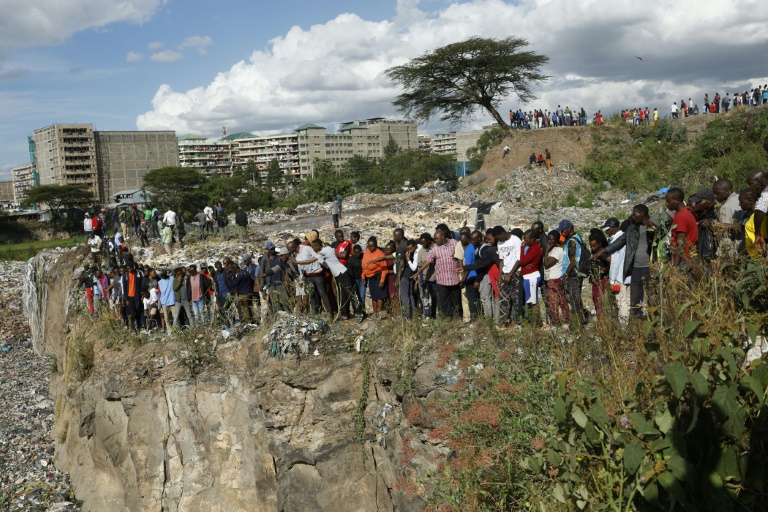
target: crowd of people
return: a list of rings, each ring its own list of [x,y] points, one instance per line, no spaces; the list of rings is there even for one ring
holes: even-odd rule
[[[749,91],[729,93],[722,96],[717,92],[711,98],[708,93],[704,96],[702,109],[689,98],[674,102],[670,108],[670,118],[675,119],[688,117],[694,115],[713,113],[727,113],[729,109],[744,106],[754,107],[763,104],[768,104],[768,84],[754,88]],[[552,127],[573,126],[583,126],[587,124],[588,117],[584,107],[572,110],[568,105],[563,109],[559,104],[556,109],[551,110],[543,109],[536,109],[526,112],[521,109],[509,111],[510,126],[515,129],[539,129]],[[660,115],[657,108],[650,110],[648,106],[622,109],[620,113],[621,118],[636,125],[648,124],[652,121],[657,121]],[[591,116],[592,124],[601,125],[605,122],[600,109]]]
[[[536,221],[526,230],[496,226],[483,232],[466,226],[457,231],[439,223],[432,232],[410,237],[399,227],[383,245],[372,235],[362,244],[360,232],[335,229],[332,239],[324,241],[317,230],[308,231],[280,247],[268,240],[259,259],[250,255],[159,270],[138,262],[117,231],[106,269],[102,263],[103,247],[91,243],[95,256],[92,267],[81,275],[79,283],[85,290],[90,313],[111,308],[131,329],[168,330],[186,325],[204,325],[213,321],[259,323],[278,310],[324,315],[330,320],[356,319],[359,324],[367,316],[400,315],[407,320],[442,317],[470,323],[485,316],[501,329],[527,322],[549,328],[582,325],[592,316],[581,301],[585,281],[590,290],[596,318],[611,314],[624,323],[644,316],[650,284],[658,279],[656,261],[685,273],[696,272],[716,258],[758,258],[768,235],[768,172],[759,168],[745,175],[747,187],[737,193],[731,180],[722,179],[690,196],[676,186],[663,191],[666,209],[657,219],[645,204],[636,204],[627,219],[610,218],[581,236],[568,218],[560,221],[556,229],[547,232],[542,222]],[[182,228],[170,209],[159,222],[161,232]],[[763,144],[768,155],[768,137]]]

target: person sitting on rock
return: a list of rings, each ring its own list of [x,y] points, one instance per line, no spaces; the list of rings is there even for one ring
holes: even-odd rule
[[[529,158],[529,164],[532,165],[536,163],[537,161],[535,152],[531,154]]]
[[[541,166],[545,163],[545,160],[542,154],[539,154],[537,158],[537,163],[540,167]]]

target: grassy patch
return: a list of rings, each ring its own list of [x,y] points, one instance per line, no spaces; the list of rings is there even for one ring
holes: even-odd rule
[[[34,256],[39,252],[45,249],[58,247],[67,248],[73,247],[80,243],[84,243],[84,237],[73,237],[61,239],[36,241],[13,244],[9,244],[0,246],[0,261],[25,261]]]
[[[768,111],[764,108],[753,108],[718,117],[709,123],[700,135],[689,133],[684,123],[662,120],[650,125],[635,126],[623,123],[604,129],[596,129],[592,132],[594,147],[582,169],[582,176],[595,183],[608,182],[612,185],[628,192],[655,190],[663,186],[678,185],[694,191],[702,186],[710,186],[715,178],[727,177],[733,181],[738,188],[743,187],[747,170],[764,166],[764,153],[761,142],[768,134]]]

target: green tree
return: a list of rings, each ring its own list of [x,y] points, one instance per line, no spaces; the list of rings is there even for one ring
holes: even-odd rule
[[[259,176],[258,170],[257,170],[255,161],[252,159],[248,159],[245,170],[245,176],[248,181],[255,185]],[[260,178],[259,181],[260,184]]]
[[[314,175],[301,183],[303,199],[309,202],[327,202],[332,200],[338,192],[345,196],[352,190],[353,182],[348,170],[344,168],[338,169],[334,168],[330,160],[316,158],[313,163],[314,171]]]
[[[266,185],[270,190],[279,188],[281,186],[283,177],[283,173],[280,167],[279,162],[277,158],[273,158],[269,163],[267,167],[266,181]]]
[[[181,167],[166,167],[148,171],[144,177],[144,186],[155,195],[156,200],[171,207],[177,212],[187,208],[196,210],[205,199],[205,195],[202,190],[202,186],[205,182],[205,177],[193,168]]]
[[[237,206],[242,206],[244,210],[270,209],[275,206],[276,201],[271,192],[257,187],[249,190],[240,196],[237,201]]]
[[[390,158],[394,156],[399,152],[401,148],[399,146],[390,134],[387,145],[383,149],[383,158],[386,159]]]
[[[31,188],[27,192],[24,202],[24,206],[30,206],[34,204],[41,205],[45,205],[50,209],[53,220],[59,220],[61,217],[61,209],[69,207],[82,207],[90,205],[94,202],[94,196],[88,185],[74,184],[67,185],[43,185]]]
[[[222,176],[213,176],[208,178],[202,188],[202,190],[206,196],[208,205],[213,205],[220,201],[227,211],[231,210],[235,205],[238,198],[243,194],[246,187],[246,180],[241,174],[230,177]]]
[[[480,169],[484,161],[485,156],[491,148],[497,146],[503,140],[504,132],[500,127],[494,126],[493,128],[484,132],[478,139],[475,145],[468,149],[466,153],[470,163],[473,172]]]
[[[447,45],[412,60],[407,64],[390,68],[385,72],[388,78],[400,85],[404,90],[393,103],[400,111],[421,121],[428,121],[440,113],[442,120],[459,126],[470,118],[478,107],[485,109],[504,130],[511,129],[498,111],[503,99],[514,93],[523,104],[535,98],[531,86],[545,82],[549,77],[540,72],[540,67],[549,61],[548,57],[528,51],[521,50],[529,45],[525,39],[512,37],[499,40],[489,38],[473,37],[466,41]]]

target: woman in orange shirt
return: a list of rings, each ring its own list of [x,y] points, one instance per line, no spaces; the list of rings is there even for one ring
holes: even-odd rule
[[[387,297],[386,279],[388,272],[387,262],[384,259],[385,254],[378,246],[376,237],[371,236],[367,243],[367,250],[364,252],[362,262],[362,279],[367,283],[373,306],[373,311],[374,315],[383,310],[384,301]],[[373,262],[377,259],[382,259],[380,261]]]

